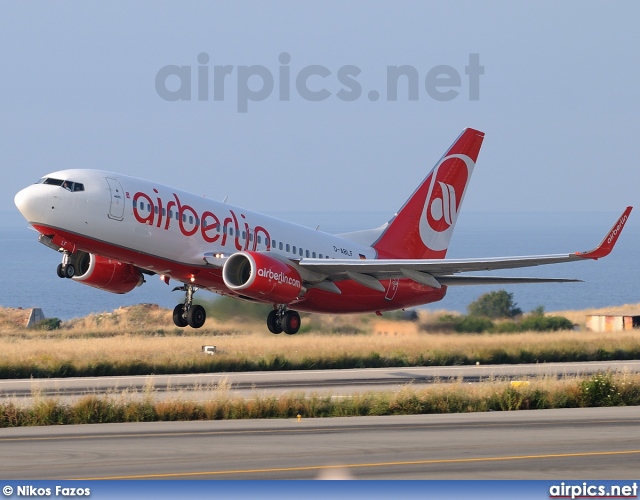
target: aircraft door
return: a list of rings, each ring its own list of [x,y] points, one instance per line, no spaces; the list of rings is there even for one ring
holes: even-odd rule
[[[124,216],[125,201],[123,189],[119,181],[114,178],[105,178],[109,186],[111,199],[108,217],[115,220],[123,220]]]

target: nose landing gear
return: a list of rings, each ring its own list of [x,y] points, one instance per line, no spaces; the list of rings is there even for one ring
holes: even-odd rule
[[[199,328],[203,326],[206,320],[206,313],[204,308],[200,305],[192,305],[193,295],[199,288],[190,284],[186,284],[181,287],[176,287],[173,291],[179,290],[185,292],[185,299],[183,304],[176,305],[173,312],[173,320],[175,325],[182,328],[188,325],[194,328]]]
[[[301,325],[301,320],[298,312],[287,309],[286,305],[278,305],[277,308],[270,312],[267,318],[267,327],[271,333],[278,334],[284,331],[287,334],[292,335],[297,333]]]

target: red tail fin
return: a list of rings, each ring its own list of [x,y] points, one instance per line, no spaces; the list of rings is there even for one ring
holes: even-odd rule
[[[465,129],[391,221],[380,237],[373,245],[380,258],[408,258],[413,259],[444,258],[446,254],[465,192],[476,162],[485,133],[472,129]]]

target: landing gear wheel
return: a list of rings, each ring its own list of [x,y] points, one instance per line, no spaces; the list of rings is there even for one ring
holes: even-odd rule
[[[285,333],[291,335],[296,334],[299,330],[301,323],[300,315],[295,311],[287,311],[283,316],[281,321],[282,323],[282,327]]]
[[[58,264],[56,271],[59,278],[64,278],[66,277],[63,270],[63,266],[62,264]]]
[[[73,278],[75,275],[75,268],[73,264],[67,264],[66,266],[62,266],[62,269],[66,278]]]
[[[280,334],[283,330],[280,325],[278,315],[278,311],[274,310],[268,314],[267,321],[267,325],[270,332],[274,334]]]
[[[193,328],[199,328],[203,326],[205,322],[206,318],[206,313],[203,306],[199,305],[193,305],[189,310],[187,316],[187,321],[189,325]]]
[[[184,304],[178,304],[173,311],[173,320],[175,325],[181,328],[186,327],[188,323],[183,314],[184,312]]]

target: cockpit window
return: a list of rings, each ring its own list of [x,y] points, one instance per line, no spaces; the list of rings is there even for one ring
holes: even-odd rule
[[[64,181],[59,179],[51,178],[45,178],[41,180],[41,183],[46,184],[59,186],[63,186],[62,185]]]
[[[42,178],[36,183],[41,184],[47,184],[51,185],[60,186],[68,190],[73,192],[84,191],[84,184],[67,180],[63,180],[54,178]]]

